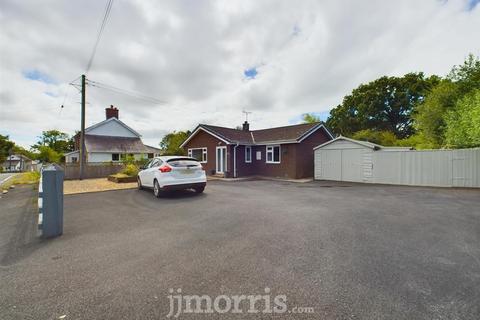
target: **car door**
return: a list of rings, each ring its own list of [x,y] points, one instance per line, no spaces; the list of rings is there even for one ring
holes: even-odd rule
[[[149,161],[142,170],[139,171],[138,175],[143,186],[148,186],[144,183],[146,182],[146,178],[147,172],[151,165],[155,159],[153,159]]]
[[[163,162],[163,161],[159,159],[154,159],[156,160],[152,162],[150,167],[147,171],[146,179],[147,183],[148,186],[153,187],[153,182],[155,177],[155,173],[158,169],[158,168]]]
[[[146,169],[141,172],[140,175],[141,181],[143,186],[152,187],[153,187],[153,179],[154,171],[153,173],[154,168],[159,161],[159,159],[153,159],[149,164]]]

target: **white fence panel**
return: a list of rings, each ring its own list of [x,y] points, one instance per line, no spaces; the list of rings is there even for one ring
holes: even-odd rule
[[[319,149],[315,151],[315,179],[366,182],[423,186],[456,187],[475,187],[480,188],[480,148],[449,150],[440,150],[382,151],[358,150],[346,147],[346,149]]]
[[[452,174],[453,186],[464,187],[480,187],[480,147],[475,149],[467,149],[453,150],[452,153]]]
[[[398,184],[424,186],[440,186],[447,187],[451,186],[462,187],[480,187],[480,148],[474,149],[444,150],[408,151],[377,151],[373,153],[373,183]]]
[[[373,167],[372,171],[373,173],[373,177],[372,182],[377,183],[393,184],[402,182],[402,167],[403,167],[401,158],[405,152],[396,151],[386,152],[374,151],[372,157]]]

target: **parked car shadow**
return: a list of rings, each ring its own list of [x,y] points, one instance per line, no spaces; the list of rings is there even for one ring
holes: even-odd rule
[[[207,193],[198,193],[196,192],[192,189],[186,189],[188,190],[168,191],[163,191],[159,199],[159,200],[163,199],[168,200],[185,199],[188,199],[193,198],[191,199],[207,197]],[[143,190],[138,190],[138,192],[141,192],[154,198],[153,190],[147,189]]]

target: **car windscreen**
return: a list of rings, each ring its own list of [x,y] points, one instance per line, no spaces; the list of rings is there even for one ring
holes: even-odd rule
[[[201,164],[197,161],[191,158],[175,158],[167,161],[167,163],[171,166],[175,168],[187,167],[192,168],[197,167],[201,167]]]

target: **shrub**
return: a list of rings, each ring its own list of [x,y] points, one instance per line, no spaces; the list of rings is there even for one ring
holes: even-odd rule
[[[136,162],[138,166],[138,167],[142,168],[146,166],[150,161],[151,159],[146,158],[142,157],[141,159]]]
[[[128,176],[135,176],[137,175],[139,170],[137,166],[134,164],[127,164],[123,170],[120,172]]]
[[[131,164],[135,164],[136,160],[135,160],[134,156],[130,155],[124,155],[121,160],[124,165],[126,166]]]

